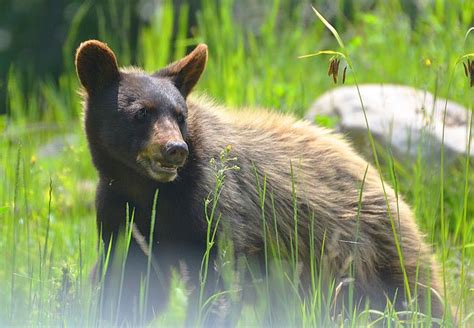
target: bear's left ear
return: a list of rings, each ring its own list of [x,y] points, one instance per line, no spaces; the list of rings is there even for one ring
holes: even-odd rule
[[[120,75],[116,58],[113,52],[105,43],[95,40],[90,40],[85,42],[81,43],[76,52],[75,64],[78,76],[81,82],[88,94],[96,94],[111,84],[119,80]]]
[[[208,53],[207,45],[203,44],[199,44],[190,54],[176,62],[169,65],[153,74],[153,76],[158,77],[169,78],[185,98],[186,98],[198,81],[204,70],[207,61]]]

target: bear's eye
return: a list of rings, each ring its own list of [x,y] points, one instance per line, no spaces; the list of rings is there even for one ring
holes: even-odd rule
[[[142,122],[147,118],[148,114],[148,110],[145,108],[140,108],[134,115],[135,120]]]
[[[183,124],[185,121],[185,117],[183,113],[178,113],[177,116],[177,121],[179,124]]]

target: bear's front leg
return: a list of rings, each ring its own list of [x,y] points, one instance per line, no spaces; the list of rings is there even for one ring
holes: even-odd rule
[[[167,257],[162,257],[159,264],[152,262],[143,248],[137,235],[132,234],[130,222],[132,218],[134,222],[141,222],[146,219],[140,217],[146,215],[138,210],[122,196],[104,183],[99,183],[96,200],[97,212],[97,223],[99,234],[104,246],[96,275],[100,281],[103,274],[103,280],[100,303],[98,311],[101,318],[112,324],[120,326],[124,324],[133,325],[146,323],[165,307],[168,301],[170,281],[170,265],[166,264]],[[146,243],[146,231],[142,231],[143,236]]]

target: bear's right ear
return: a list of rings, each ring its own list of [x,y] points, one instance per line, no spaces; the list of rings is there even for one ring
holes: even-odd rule
[[[78,76],[81,82],[88,94],[96,93],[102,90],[113,82],[118,80],[120,76],[116,58],[113,52],[105,43],[95,40],[90,40],[80,44],[76,52],[75,64]]]
[[[154,73],[153,76],[160,77],[169,78],[174,84],[185,98],[186,98],[198,81],[205,68],[208,56],[208,47],[204,44],[200,44],[189,54],[183,58]]]

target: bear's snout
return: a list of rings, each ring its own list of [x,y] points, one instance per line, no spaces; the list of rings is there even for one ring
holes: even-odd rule
[[[162,156],[165,162],[168,164],[179,167],[183,165],[187,158],[189,152],[187,144],[183,141],[168,141],[162,149]]]
[[[137,155],[137,162],[146,172],[149,177],[161,182],[169,182],[174,180],[178,174],[177,170],[185,164],[189,152],[187,144],[181,139],[172,139],[163,144],[156,141],[146,146],[144,150]]]

